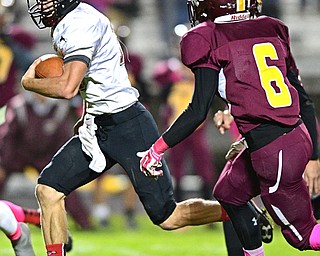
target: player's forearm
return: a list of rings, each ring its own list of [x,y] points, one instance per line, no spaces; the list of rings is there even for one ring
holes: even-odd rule
[[[75,96],[75,94],[69,90],[64,86],[64,82],[59,78],[42,78],[40,79],[27,77],[23,77],[21,81],[21,86],[22,84],[23,88],[29,91],[35,92],[47,97],[56,98],[69,99]]]
[[[218,84],[218,71],[208,68],[199,68],[194,71],[195,77],[195,88],[192,100],[188,107],[177,119],[171,126],[163,135],[164,140],[171,148],[186,138],[192,133],[204,122],[211,107],[214,96],[217,90]]]
[[[175,146],[177,144],[186,138],[190,135],[204,122],[206,115],[202,115],[193,111],[188,108],[187,110],[183,112],[173,124],[163,135],[163,137],[167,144],[171,147]]]
[[[37,66],[42,61],[40,57],[31,65],[22,78],[21,81],[22,86],[27,90],[35,92],[47,97],[56,98],[70,99],[77,95],[81,82],[84,76],[87,69],[87,65],[79,61],[74,61],[64,65],[63,72],[61,76],[42,78],[38,79],[35,74],[35,70]]]

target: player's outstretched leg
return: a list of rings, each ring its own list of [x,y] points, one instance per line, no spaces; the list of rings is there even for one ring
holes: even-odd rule
[[[59,192],[52,188],[46,185],[38,184],[36,187],[36,196],[41,209],[41,223],[42,231],[44,239],[46,246],[47,254],[50,255],[54,252],[58,255],[63,256],[65,255],[65,246],[67,242],[68,238],[67,219],[64,200],[65,197],[63,193]]]
[[[169,218],[159,225],[163,230],[172,230],[180,228],[187,226],[194,226],[208,224],[216,222],[225,221],[230,220],[226,212],[217,201],[209,200],[205,200],[197,198],[189,199],[178,203],[174,211]]]

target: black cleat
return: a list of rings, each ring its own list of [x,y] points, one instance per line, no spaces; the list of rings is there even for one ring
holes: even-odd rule
[[[66,252],[68,252],[72,250],[73,244],[73,240],[70,232],[68,230],[68,237],[66,245],[65,243],[65,248]]]
[[[267,216],[265,208],[264,210],[263,208],[259,214],[260,229],[262,241],[265,243],[271,243],[273,238],[273,228],[270,222],[268,217]]]
[[[258,214],[258,219],[260,227],[261,238],[264,243],[271,243],[273,239],[273,228],[268,216],[267,217],[267,213],[266,209],[260,209],[254,202],[250,201],[251,205],[254,207]]]

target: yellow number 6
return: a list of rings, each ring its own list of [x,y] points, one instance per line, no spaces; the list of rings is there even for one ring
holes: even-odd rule
[[[267,99],[270,105],[275,108],[286,107],[291,105],[292,101],[291,97],[290,92],[287,85],[285,84],[283,75],[280,70],[277,66],[268,66],[266,62],[266,58],[268,57],[272,60],[278,60],[277,52],[274,46],[270,43],[260,43],[262,44],[257,44],[253,46],[253,54],[258,68],[261,84],[266,94]],[[272,82],[274,82],[276,87],[278,88],[278,92],[272,86]]]

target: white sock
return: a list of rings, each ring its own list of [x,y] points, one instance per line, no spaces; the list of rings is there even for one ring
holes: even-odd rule
[[[0,229],[7,235],[13,234],[17,229],[18,223],[16,219],[9,206],[6,204],[2,202],[0,202]]]

